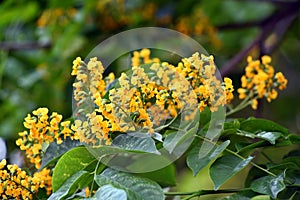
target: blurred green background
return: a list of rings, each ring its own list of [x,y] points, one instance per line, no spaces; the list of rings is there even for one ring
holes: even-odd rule
[[[73,80],[70,74],[73,60],[78,56],[85,58],[92,49],[103,40],[114,34],[137,27],[154,26],[165,27],[177,30],[190,36],[200,42],[209,53],[214,55],[217,65],[223,74],[232,78],[236,89],[238,88],[245,64],[246,56],[251,55],[256,59],[265,54],[271,55],[273,59],[272,63],[277,71],[282,71],[289,81],[287,89],[279,94],[278,99],[270,104],[262,100],[257,111],[247,109],[237,116],[248,116],[253,115],[270,119],[288,127],[292,132],[299,133],[300,127],[300,106],[299,102],[300,82],[300,32],[299,1],[269,0],[213,0],[209,1],[199,0],[176,1],[164,0],[110,0],[88,1],[78,0],[63,1],[55,0],[43,1],[8,0],[0,2],[0,136],[6,140],[9,152],[15,149],[14,142],[17,137],[17,133],[23,130],[22,126],[23,118],[34,109],[45,106],[52,111],[57,111],[67,118],[72,115],[72,84]],[[114,65],[114,70],[118,72],[125,67]]]

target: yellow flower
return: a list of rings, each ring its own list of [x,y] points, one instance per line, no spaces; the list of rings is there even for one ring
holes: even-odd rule
[[[252,108],[255,110],[257,109],[258,102],[257,99],[253,99],[251,103]]]
[[[277,74],[276,72],[275,78],[276,80],[279,85],[279,89],[281,90],[285,89],[288,82],[287,80],[282,73],[283,72],[278,72]]]
[[[82,61],[80,57],[77,57],[73,62],[72,72],[71,75],[75,76],[73,75],[77,75],[78,71],[78,67],[80,66]]]
[[[37,116],[41,116],[40,117],[47,115],[49,110],[47,109],[49,108],[38,108],[38,109],[33,111],[32,113]]]
[[[241,99],[245,99],[246,98],[247,90],[242,88],[240,88],[237,90],[239,94],[239,98]]]
[[[7,163],[6,159],[3,159],[0,163],[0,170],[3,169],[3,168]]]
[[[269,64],[269,62],[270,64],[272,60],[270,56],[266,55],[262,56],[261,60],[262,58],[262,63],[265,65]]]

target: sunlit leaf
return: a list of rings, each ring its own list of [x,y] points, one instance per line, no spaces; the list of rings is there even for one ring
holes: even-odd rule
[[[55,167],[53,173],[52,179],[52,183],[53,191],[57,191],[68,178],[79,171],[89,168],[91,168],[91,170],[95,169],[97,163],[97,159],[84,147],[77,147],[67,152],[60,158]]]

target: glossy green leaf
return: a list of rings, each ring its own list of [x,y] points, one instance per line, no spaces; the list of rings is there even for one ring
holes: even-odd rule
[[[66,139],[62,144],[58,144],[54,142],[50,144],[43,156],[42,159],[41,169],[53,163],[59,159],[59,157],[63,155],[64,153],[73,148],[80,145],[80,142],[75,140],[73,141],[69,139]]]
[[[123,134],[119,135],[113,140],[112,145],[120,148],[126,150],[138,151],[143,152],[154,153],[159,154],[159,151],[156,149],[155,142],[150,136],[144,133],[140,133],[136,132],[135,133]]]
[[[275,142],[282,134],[279,132],[275,132],[263,131],[258,133],[255,135],[259,138],[264,139],[268,141],[272,144],[275,144]]]
[[[264,119],[254,118],[250,118],[246,120],[241,122],[240,125],[240,129],[246,131],[253,133],[262,132],[260,131],[273,132],[279,132],[285,135],[288,135],[289,131],[284,127],[272,121]]]
[[[116,188],[111,185],[105,185],[101,187],[97,190],[97,191],[92,198],[88,198],[84,200],[127,200],[127,196],[125,191],[121,189]]]
[[[78,171],[78,172],[67,178],[65,182],[62,184],[60,188],[53,193],[51,195],[48,199],[49,200],[57,200],[64,199],[69,195],[71,195],[79,189],[83,188],[89,184],[93,180],[93,176],[90,172],[84,171]]]
[[[145,173],[137,174],[142,177],[148,178],[156,182],[162,186],[163,187],[171,186],[175,186],[176,184],[175,168],[176,167],[172,164],[158,170]]]
[[[276,177],[272,176],[268,176],[262,177],[252,182],[251,186],[250,186],[253,191],[263,194],[269,195],[273,198],[276,198],[278,193],[283,190],[285,189],[284,179],[283,181],[284,175],[282,174]]]
[[[214,188],[215,190],[219,189],[220,186],[233,176],[243,169],[250,163],[253,158],[252,156],[247,157],[249,158],[244,159],[231,155],[227,155],[219,158],[211,165],[210,170],[210,176],[214,184]]]
[[[219,145],[213,144],[207,142],[203,142],[203,143],[199,145],[194,147],[189,153],[187,157],[187,164],[189,168],[193,171],[194,176],[196,176],[200,170],[207,166],[210,162],[219,156],[226,148],[229,145],[230,141],[228,140]]]
[[[164,195],[163,191],[159,185],[155,182],[146,178],[139,177],[132,174],[117,171],[110,168],[106,168],[101,174],[96,176],[95,179],[96,183],[100,186],[110,184],[116,188],[121,189],[125,191],[128,199],[141,200],[145,199],[150,200],[162,200],[164,199]]]
[[[282,136],[281,132],[267,131],[261,131],[257,133],[252,133],[247,131],[241,130],[237,130],[237,134],[243,136],[254,139],[254,138],[258,138],[266,140],[272,144],[275,144],[276,140]]]
[[[239,153],[246,152],[246,153],[256,148],[267,146],[270,146],[269,142],[265,141],[266,140],[261,140],[261,141],[249,143],[235,143],[235,147]]]
[[[64,154],[59,160],[56,165],[53,172],[52,180],[52,184],[53,190],[54,192],[58,190],[66,180],[74,174],[75,174],[79,171],[90,168],[90,170],[94,170],[96,166],[97,162],[97,159],[84,147],[80,146],[73,149],[72,149]]]

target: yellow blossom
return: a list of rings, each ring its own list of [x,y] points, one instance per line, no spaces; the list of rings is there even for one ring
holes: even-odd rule
[[[238,89],[239,97],[241,99],[245,99],[248,95],[252,95],[250,100],[253,102],[251,104],[253,109],[257,109],[257,99],[266,98],[268,103],[277,98],[278,94],[276,90],[277,88],[281,90],[286,88],[287,82],[283,74],[279,72],[274,75],[274,68],[270,64],[272,60],[270,56],[264,55],[266,56],[262,56],[261,60],[254,60],[249,56],[247,59],[248,64],[245,69],[245,74],[241,78],[241,88]]]

